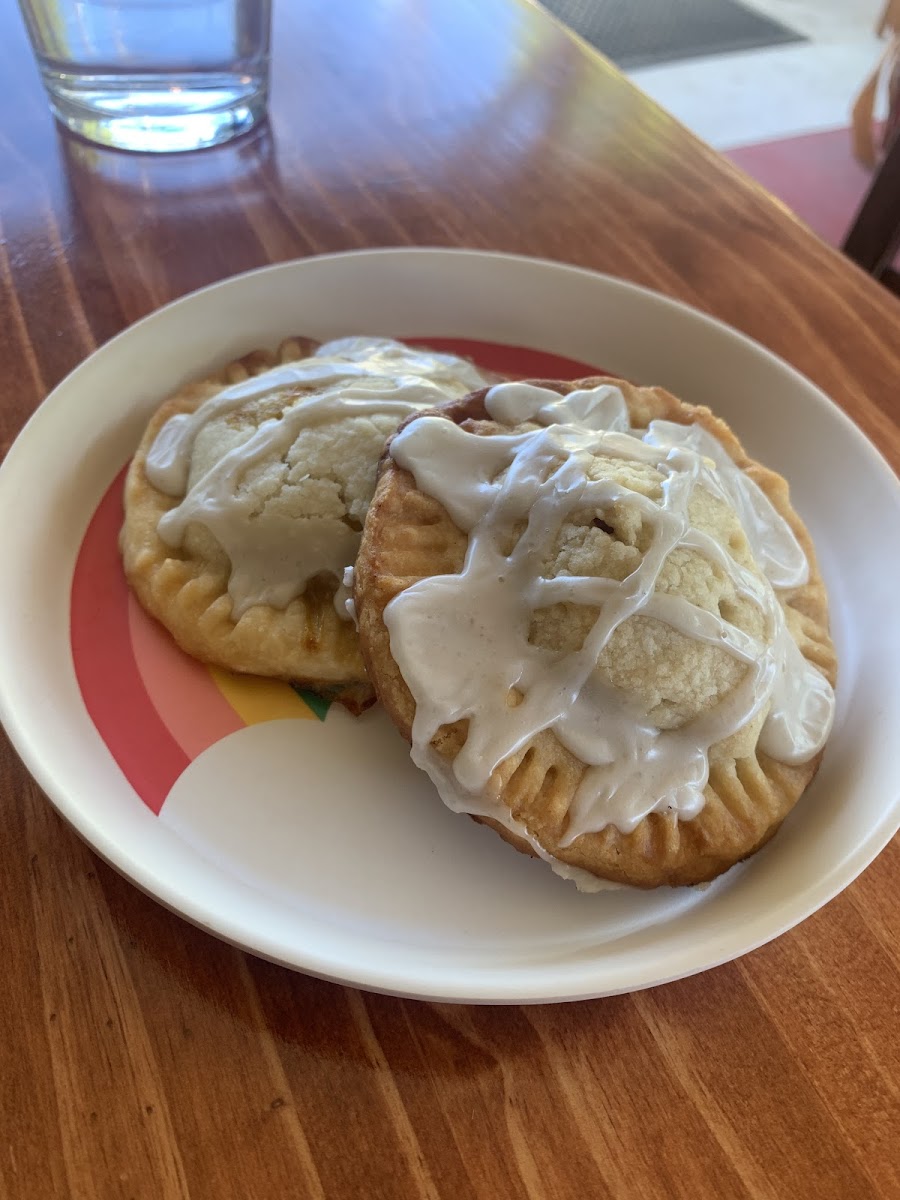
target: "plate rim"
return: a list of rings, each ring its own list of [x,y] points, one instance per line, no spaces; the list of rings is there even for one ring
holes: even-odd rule
[[[479,986],[476,975],[459,981],[448,995],[447,980],[414,978],[384,969],[354,970],[353,965],[312,952],[305,956],[282,957],[263,931],[256,930],[253,941],[243,937],[230,916],[220,917],[189,890],[136,861],[131,853],[109,838],[74,794],[79,789],[58,778],[41,745],[40,733],[18,721],[15,709],[16,686],[7,673],[0,673],[0,720],[24,765],[65,822],[109,865],[152,899],[220,940],[275,963],[325,980],[396,996],[466,1003],[539,1003],[572,1001],[636,991],[684,978],[740,958],[795,927],[849,886],[885,847],[900,827],[900,791],[896,791],[876,823],[830,875],[831,886],[810,886],[792,896],[779,921],[766,927],[759,914],[746,929],[750,936],[728,944],[699,962],[659,973],[660,963],[653,959],[631,982],[604,984],[605,972],[595,959],[577,969],[586,986],[529,984],[515,974],[507,983],[489,978]],[[641,300],[690,317],[752,347],[830,408],[871,466],[900,495],[900,481],[885,457],[845,412],[802,373],[753,338],[694,306],[616,276],[546,258],[451,247],[383,247],[314,255],[266,265],[220,279],[181,296],[147,314],[100,345],[54,386],[20,431],[0,466],[0,506],[20,461],[64,401],[73,381],[100,354],[175,310],[218,290],[240,287],[247,279],[294,271],[322,261],[397,258],[466,258],[485,263],[498,260],[527,264],[542,270],[574,274],[638,296]],[[0,593],[0,615],[7,600]],[[543,963],[534,974],[548,971]],[[66,595],[72,589],[69,571]],[[444,967],[437,974],[456,970]]]

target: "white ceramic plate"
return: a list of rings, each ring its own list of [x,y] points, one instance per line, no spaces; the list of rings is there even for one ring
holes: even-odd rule
[[[900,637],[894,589],[900,557],[900,485],[884,461],[846,417],[805,379],[756,344],[693,310],[621,281],[547,262],[471,252],[390,250],[316,258],[279,265],[222,282],[156,312],[104,346],[60,384],[25,429],[0,471],[0,562],[7,564],[0,600],[0,714],[20,755],[58,809],[96,851],[137,885],[194,923],[255,953],[307,972],[381,991],[458,1001],[547,1001],[593,997],[651,986],[729,961],[796,925],[849,884],[900,826],[900,767],[895,744],[900,718]],[[173,661],[167,641],[116,589],[95,583],[114,570],[118,500],[111,488],[158,400],[185,380],[248,350],[297,332],[325,338],[353,332],[476,339],[556,353],[644,382],[664,385],[693,403],[707,403],[732,424],[752,454],[789,477],[797,509],[813,531],[829,588],[840,664],[838,721],[822,770],[771,845],[705,890],[579,894],[541,865],[517,855],[491,832],[445,810],[384,717],[375,711],[356,721],[334,708],[317,720],[293,692],[260,692]],[[154,750],[138,731],[155,726],[167,749]],[[97,729],[123,712],[112,740]]]

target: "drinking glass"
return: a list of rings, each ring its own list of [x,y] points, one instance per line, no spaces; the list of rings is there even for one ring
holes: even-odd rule
[[[187,151],[215,145],[251,129],[265,113],[268,91],[270,0],[18,0],[54,114],[64,126],[88,140],[116,148],[137,151]]]

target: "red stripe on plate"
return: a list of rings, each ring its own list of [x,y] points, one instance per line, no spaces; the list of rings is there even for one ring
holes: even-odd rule
[[[575,379],[588,375],[607,374],[600,367],[542,351],[522,347],[501,345],[472,339],[429,337],[423,338],[407,339],[415,344],[443,352],[456,354],[470,359],[485,369],[520,378]]]
[[[182,652],[166,629],[144,611],[132,593],[128,595],[128,619],[132,650],[143,685],[161,720],[191,762],[198,757],[210,746],[246,725],[221,693],[205,665]]]
[[[128,621],[128,590],[118,553],[118,535],[122,520],[124,468],[104,495],[86,531],[76,563],[71,593],[70,636],[75,670],[86,709],[121,770],[144,803],[157,815],[174,783],[189,764],[188,757],[169,733],[147,694],[134,657]]]

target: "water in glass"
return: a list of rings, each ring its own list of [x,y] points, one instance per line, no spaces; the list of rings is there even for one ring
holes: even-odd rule
[[[91,141],[135,151],[182,151],[214,145],[250,129],[265,112],[268,83],[270,0],[19,0],[54,114],[64,125]]]

